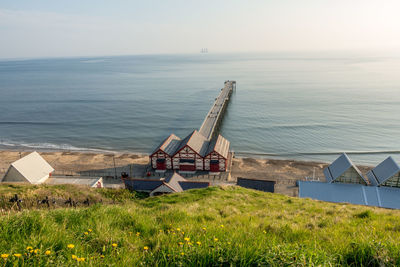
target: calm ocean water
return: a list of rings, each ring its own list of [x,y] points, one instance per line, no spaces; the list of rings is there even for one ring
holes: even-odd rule
[[[334,159],[339,152],[347,151],[356,163],[375,164],[392,154],[400,163],[400,57],[344,54],[262,54],[214,55],[210,53],[194,55],[166,55],[0,61],[0,149],[29,149],[104,150],[149,153],[165,137],[171,133],[183,137],[193,129],[199,127],[224,81],[228,79],[237,81],[237,89],[230,103],[220,132],[231,141],[232,147],[239,155],[255,154],[261,157],[271,157],[327,161]]]

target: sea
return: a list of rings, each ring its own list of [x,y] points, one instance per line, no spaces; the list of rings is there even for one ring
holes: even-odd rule
[[[19,150],[118,152],[148,154],[171,132],[183,138],[194,129],[198,129],[226,80],[236,80],[238,89],[233,93],[219,132],[231,142],[231,149],[240,157],[272,158],[330,162],[343,152],[347,152],[355,163],[374,165],[392,155],[400,164],[400,55],[342,52],[281,53],[267,53],[214,54],[210,53],[179,55],[152,55],[0,60],[0,149]]]

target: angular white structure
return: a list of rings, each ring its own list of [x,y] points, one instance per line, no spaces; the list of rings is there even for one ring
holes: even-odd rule
[[[0,182],[27,182],[33,184],[38,184],[42,183],[48,179],[51,173],[55,170],[35,151],[24,157],[12,163],[4,176]]]
[[[368,185],[368,182],[363,176],[359,170],[352,162],[345,152],[340,157],[336,159],[333,163],[323,170],[325,176],[328,183],[336,183],[357,184],[361,184]]]
[[[396,163],[392,157],[389,157],[386,159],[373,169],[367,173],[367,176],[372,185],[379,186],[400,187],[400,166]]]

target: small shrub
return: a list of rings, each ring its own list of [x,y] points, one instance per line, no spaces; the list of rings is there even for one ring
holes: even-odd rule
[[[365,210],[367,211],[364,211],[360,213],[355,214],[354,217],[362,219],[366,219],[371,218],[373,214],[370,210]]]

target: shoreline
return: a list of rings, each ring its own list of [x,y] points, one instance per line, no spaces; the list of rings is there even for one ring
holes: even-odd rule
[[[151,154],[146,152],[141,152],[126,150],[113,150],[90,148],[75,149],[49,148],[39,148],[21,147],[20,149],[14,148],[6,148],[0,146],[0,152],[4,151],[15,152],[21,152],[21,153],[37,151],[37,152],[50,153],[64,152],[73,153],[82,153],[103,154],[107,154],[120,155],[127,154],[134,155],[142,157],[147,157]],[[235,152],[235,158],[241,159],[252,158],[262,160],[282,160],[308,162],[328,164],[332,162],[328,161],[311,159],[303,158],[305,159],[299,159],[298,157],[310,155],[311,156],[325,155],[329,155],[340,156],[341,152],[311,153],[292,153],[282,154],[282,155],[273,153],[247,152]],[[354,155],[365,154],[369,154],[365,152],[345,152],[349,155],[356,154]],[[379,153],[374,154],[380,154],[389,153],[391,152],[383,152]],[[361,164],[364,166],[373,166],[368,164]],[[295,156],[297,157],[290,157]]]
[[[314,177],[321,181],[325,181],[323,170],[330,163],[322,162],[301,160],[285,159],[260,159],[256,157],[234,157],[230,175],[227,179],[223,180],[210,176],[202,179],[209,179],[212,184],[235,183],[238,177],[276,181],[275,192],[291,196],[298,196],[298,190],[295,183],[299,180],[303,180],[307,177]],[[83,173],[88,173],[96,176],[102,173],[110,173],[113,177],[115,172],[119,176],[121,172],[131,173],[133,177],[139,178],[144,174],[149,162],[148,155],[118,152],[119,153],[111,153],[72,151],[45,151],[37,150],[42,156],[55,170],[55,175]],[[11,163],[28,154],[35,149],[22,151],[14,150],[0,150],[0,177],[4,174]],[[357,165],[363,174],[370,170],[371,166]]]

